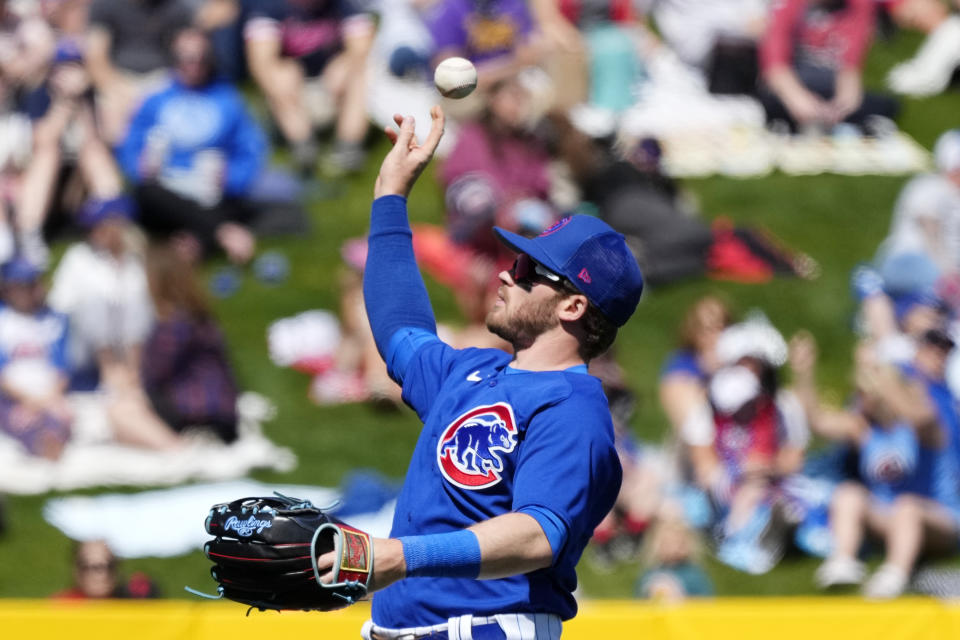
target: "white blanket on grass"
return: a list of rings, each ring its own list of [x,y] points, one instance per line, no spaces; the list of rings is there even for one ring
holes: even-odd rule
[[[100,486],[169,486],[197,480],[212,481],[244,477],[253,469],[292,470],[296,465],[296,457],[290,450],[276,445],[263,435],[260,423],[271,418],[275,410],[267,399],[253,393],[244,393],[238,402],[239,423],[237,440],[229,445],[210,440],[196,439],[186,449],[175,452],[157,452],[111,443],[102,404],[95,394],[76,394],[70,398],[75,417],[72,438],[60,459],[54,462],[28,455],[18,442],[0,434],[0,493],[35,494]]]
[[[331,506],[338,497],[338,490],[313,486],[278,486],[243,480],[150,491],[133,494],[108,494],[92,497],[68,497],[49,500],[44,507],[44,519],[74,540],[104,539],[117,556],[126,558],[149,557],[169,557],[200,550],[209,537],[202,524],[212,504],[249,496],[270,496],[275,490],[285,495],[309,500],[319,507]],[[388,537],[395,505],[392,500],[378,512],[348,516],[350,523],[378,537]]]

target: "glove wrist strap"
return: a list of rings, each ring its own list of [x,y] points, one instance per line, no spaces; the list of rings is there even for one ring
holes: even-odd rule
[[[344,524],[326,523],[317,528],[312,539],[312,555],[311,562],[315,579],[321,587],[334,590],[334,595],[341,597],[351,604],[366,594],[373,568],[373,545],[368,533]],[[317,561],[317,551],[319,538],[325,535],[333,536],[335,558],[332,570],[332,580],[330,584],[322,583]]]

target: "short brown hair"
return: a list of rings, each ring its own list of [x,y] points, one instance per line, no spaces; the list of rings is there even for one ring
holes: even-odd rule
[[[618,333],[618,327],[604,315],[592,303],[588,303],[588,307],[581,320],[584,335],[579,348],[580,356],[587,362],[607,351],[613,343]]]
[[[608,350],[615,340],[618,333],[618,327],[610,320],[592,303],[588,299],[586,311],[580,320],[583,333],[582,339],[578,351],[581,358],[587,362],[601,355]],[[571,282],[564,278],[557,289],[557,301],[572,295],[585,295]]]

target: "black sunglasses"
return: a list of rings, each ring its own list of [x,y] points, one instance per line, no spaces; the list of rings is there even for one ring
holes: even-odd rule
[[[529,255],[520,253],[516,258],[512,266],[508,271],[511,278],[516,284],[529,292],[536,283],[545,284],[556,288],[564,285],[563,277],[547,269],[532,259]]]

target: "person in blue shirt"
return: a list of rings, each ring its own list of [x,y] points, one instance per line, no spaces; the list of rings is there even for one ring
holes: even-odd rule
[[[929,400],[929,407],[935,410],[941,425],[946,431],[954,458],[960,466],[960,407],[946,380],[947,361],[956,345],[948,333],[943,328],[932,328],[922,333],[916,343],[916,349],[911,365],[903,367],[907,376],[917,381],[926,389]]]
[[[414,259],[405,198],[441,139],[444,119],[440,107],[433,107],[431,133],[421,146],[414,137],[414,118],[395,116],[400,133],[388,130],[395,147],[384,159],[376,182],[363,286],[371,329],[392,378],[402,385],[403,398],[424,423],[397,504],[390,538],[373,541],[373,615],[362,631],[365,638],[423,637],[440,638],[559,638],[562,622],[575,616],[576,565],[594,528],[613,505],[622,481],[608,406],[599,380],[587,374],[587,363],[607,349],[639,303],[643,283],[639,267],[621,235],[595,217],[567,217],[532,240],[497,228],[498,238],[519,254],[513,266],[499,274],[498,296],[486,319],[487,328],[514,346],[512,355],[497,349],[453,349],[438,338],[432,308]],[[330,582],[333,556],[325,553],[318,560],[322,581]]]
[[[821,436],[850,444],[858,453],[857,479],[839,483],[831,499],[829,524],[833,540],[829,556],[816,572],[815,580],[822,588],[860,583],[865,577],[865,566],[856,558],[867,535],[881,539],[885,548],[884,562],[862,587],[865,596],[875,598],[893,598],[905,592],[915,564],[921,553],[954,551],[960,538],[960,473],[951,442],[951,434],[921,377],[878,360],[874,343],[860,344],[856,354],[856,404],[849,410],[835,410],[818,404],[812,376],[817,353],[811,337],[802,337],[793,341],[791,357],[795,386],[806,407],[811,428]]]
[[[0,432],[18,441],[28,453],[52,460],[59,459],[70,437],[72,417],[65,396],[69,371],[67,357],[68,321],[65,315],[49,310],[44,301],[44,290],[40,281],[41,270],[23,257],[18,255],[0,266],[1,295],[0,312]]]
[[[125,173],[134,184],[140,223],[149,233],[192,240],[205,253],[220,247],[233,262],[244,263],[252,257],[256,241],[248,226],[252,213],[243,201],[265,163],[266,144],[263,132],[248,112],[241,95],[234,86],[215,77],[210,40],[201,30],[189,28],[178,33],[172,44],[174,67],[169,85],[146,99],[135,115],[125,138],[117,150],[118,159]]]

